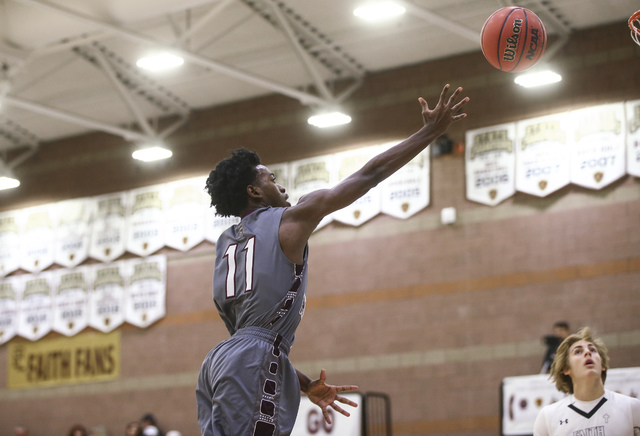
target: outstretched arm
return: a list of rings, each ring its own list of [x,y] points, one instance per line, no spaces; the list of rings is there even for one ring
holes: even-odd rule
[[[314,404],[321,408],[325,420],[330,424],[331,420],[327,408],[331,407],[337,412],[348,417],[350,413],[341,408],[336,402],[340,402],[354,407],[358,407],[356,403],[338,395],[339,392],[358,390],[358,387],[353,385],[337,386],[326,384],[326,371],[322,368],[319,379],[313,380],[296,369],[300,383],[301,389]]]
[[[437,105],[431,110],[424,98],[419,98],[424,125],[421,129],[397,145],[374,157],[359,170],[331,189],[318,190],[303,196],[295,206],[288,208],[283,217],[280,229],[280,239],[282,247],[288,257],[293,260],[300,258],[307,240],[323,217],[352,203],[410,161],[434,140],[445,132],[452,123],[466,117],[466,113],[457,113],[470,100],[466,97],[458,101],[462,88],[457,88],[451,96],[448,96],[450,85],[446,85],[442,91]]]

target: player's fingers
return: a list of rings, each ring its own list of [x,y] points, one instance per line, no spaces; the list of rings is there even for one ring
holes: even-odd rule
[[[346,404],[353,407],[357,407],[357,404],[354,402],[344,397],[341,397],[337,396],[336,399],[336,401],[338,401],[344,404]]]
[[[351,416],[349,415],[351,414],[340,407],[340,406],[334,403],[333,402],[330,406],[337,412],[347,417]]]
[[[325,421],[329,424],[331,424],[332,423],[330,414],[329,413],[327,409],[328,408],[323,408],[322,411]]]
[[[326,381],[326,371],[325,369],[321,369],[320,375],[319,379],[323,382]]]
[[[453,111],[457,111],[469,101],[469,97],[465,97],[454,105],[452,108]]]
[[[453,104],[459,95],[462,91],[463,90],[462,87],[458,87],[454,92],[449,99],[448,104],[449,106]]]
[[[446,84],[443,89],[441,93],[438,105],[443,105],[444,103],[449,90],[450,86],[449,84]]]
[[[345,391],[349,391],[358,390],[358,386],[352,385],[343,385],[345,386],[341,386],[337,387],[337,391],[340,392]]]

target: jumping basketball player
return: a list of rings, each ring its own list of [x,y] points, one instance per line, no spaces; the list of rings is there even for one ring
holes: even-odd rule
[[[567,337],[560,345],[551,368],[550,377],[555,383],[558,390],[569,395],[560,401],[544,407],[538,415],[534,425],[534,436],[612,435],[619,436],[640,436],[640,400],[605,389],[604,384],[609,366],[609,358],[606,346],[599,338],[594,338],[589,328],[585,327],[578,332]]]
[[[239,149],[217,164],[207,180],[206,186],[218,215],[241,217],[241,222],[227,229],[217,241],[213,289],[214,302],[231,336],[216,347],[206,356],[201,369],[196,392],[199,425],[203,436],[227,436],[234,435],[277,436],[290,435],[298,410],[301,390],[315,404],[320,407],[326,420],[330,422],[329,406],[342,415],[350,416],[337,403],[356,405],[338,393],[355,390],[357,386],[334,386],[326,383],[326,372],[322,370],[318,379],[312,380],[294,368],[287,356],[305,308],[307,280],[308,239],[323,217],[352,203],[407,163],[447,130],[450,124],[465,117],[465,113],[458,113],[468,98],[457,101],[462,88],[458,88],[450,97],[448,84],[443,89],[436,107],[430,110],[426,101],[420,97],[424,126],[403,142],[373,158],[358,171],[331,189],[318,190],[303,196],[295,206],[291,206],[284,188],[276,182],[274,174],[261,164],[258,155],[245,149]]]

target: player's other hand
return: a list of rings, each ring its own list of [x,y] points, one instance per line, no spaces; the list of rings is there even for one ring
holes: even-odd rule
[[[338,402],[357,408],[357,404],[337,394],[341,392],[358,390],[357,386],[350,385],[338,386],[330,385],[326,383],[326,372],[323,368],[320,373],[320,377],[310,383],[306,392],[309,399],[321,409],[325,420],[330,424],[331,420],[327,407],[331,407],[337,412],[348,417],[350,413],[341,408],[337,403]]]

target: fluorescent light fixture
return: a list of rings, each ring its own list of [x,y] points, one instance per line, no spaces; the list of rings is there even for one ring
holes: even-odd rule
[[[168,69],[176,67],[182,65],[184,62],[183,58],[169,53],[162,53],[154,55],[141,58],[137,61],[136,65],[141,68],[152,71],[159,71]]]
[[[526,88],[540,86],[544,85],[558,82],[562,80],[562,76],[556,73],[549,70],[542,71],[533,73],[529,73],[517,76],[514,80],[515,83]]]
[[[340,112],[332,112],[312,116],[308,119],[308,123],[317,127],[323,128],[346,124],[350,123],[352,119],[347,115]]]
[[[384,1],[380,2],[374,3],[355,9],[353,12],[354,15],[368,21],[377,21],[397,16],[405,13],[406,9],[403,7],[390,1]]]
[[[0,160],[0,190],[12,189],[20,186],[20,181],[16,178],[12,170],[5,162]]]
[[[163,148],[159,146],[155,146],[147,148],[138,150],[132,153],[132,158],[146,162],[159,160],[166,159],[172,156],[172,152],[170,150]]]
[[[4,176],[0,176],[0,190],[3,190],[15,188],[19,186],[20,186],[20,184],[19,180],[11,177]]]

